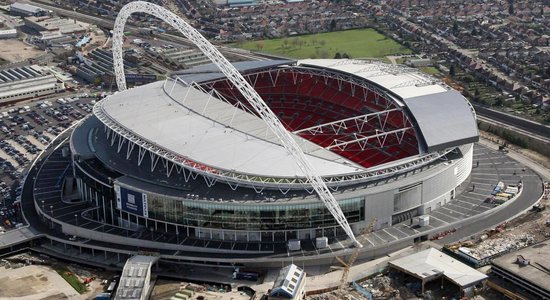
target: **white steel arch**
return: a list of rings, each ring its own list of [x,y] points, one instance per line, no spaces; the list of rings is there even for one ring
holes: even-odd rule
[[[158,17],[179,31],[193,43],[217,66],[242,94],[278,138],[284,147],[288,150],[319,196],[336,220],[357,247],[362,247],[355,237],[342,211],[334,197],[321,177],[317,174],[299,146],[259,95],[243,77],[221,53],[196,30],[175,14],[155,4],[142,1],[135,1],[124,6],[120,11],[116,19],[113,34],[113,54],[114,66],[117,84],[120,91],[126,90],[126,84],[122,54],[123,32],[126,21],[131,14],[136,12],[145,13]]]

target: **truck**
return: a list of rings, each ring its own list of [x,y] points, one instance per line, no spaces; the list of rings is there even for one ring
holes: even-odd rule
[[[260,273],[256,271],[243,269],[236,268],[234,272],[233,273],[233,279],[243,280],[256,281],[257,281],[260,276]]]

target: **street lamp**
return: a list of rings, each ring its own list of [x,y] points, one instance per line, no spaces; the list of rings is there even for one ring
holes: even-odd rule
[[[42,206],[42,210],[41,214],[43,223],[45,222],[45,212],[44,205],[45,207],[44,200],[41,200]]]
[[[75,221],[77,227],[78,225],[78,214],[75,213],[74,215],[75,217]]]
[[[51,220],[51,226],[52,230],[54,228],[53,217],[53,205],[50,205],[50,209],[51,215],[50,214]]]

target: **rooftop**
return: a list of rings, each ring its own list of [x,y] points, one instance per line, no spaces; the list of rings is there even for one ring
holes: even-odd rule
[[[35,14],[40,12],[44,10],[43,9],[39,7],[32,5],[24,3],[14,2],[16,3],[11,4],[10,8],[12,9],[16,9],[22,11],[29,12],[27,13]]]
[[[486,279],[488,276],[447,255],[436,249],[432,248],[389,262],[390,266],[405,272],[422,280],[426,279],[431,280],[438,278],[440,276],[444,276],[451,281],[461,287],[467,287]]]
[[[148,281],[150,280],[150,268],[158,259],[158,257],[139,255],[137,255],[130,258],[126,261],[117,291],[115,299],[144,299],[141,293],[147,293],[150,285]]]
[[[358,60],[326,59],[308,59],[297,62],[302,66],[313,66],[333,69],[365,78],[403,99],[411,98],[444,92],[451,89],[433,77],[420,72],[415,69],[398,65],[393,65],[376,61]]]
[[[180,156],[210,167],[269,177],[303,177],[304,175],[293,159],[263,121],[258,117],[240,109],[234,107],[197,89],[170,82],[166,84],[167,91],[171,91],[172,98],[165,92],[161,81],[113,95],[98,104],[102,106],[100,111],[113,121],[142,138]],[[347,160],[336,154],[298,136],[294,135],[295,140],[301,145],[309,160],[321,176],[352,173],[363,170],[361,166]]]
[[[276,279],[275,279],[273,287],[270,293],[271,296],[275,296],[293,299],[300,290],[303,281],[306,274],[304,270],[293,264],[291,264],[281,269]]]
[[[536,285],[540,289],[550,290],[548,284],[550,281],[550,273],[547,271],[550,270],[550,242],[547,240],[511,253],[507,254],[492,261],[493,266],[497,267],[529,283],[529,285]],[[525,259],[530,261],[527,265],[521,265],[517,263],[517,259],[520,255]]]

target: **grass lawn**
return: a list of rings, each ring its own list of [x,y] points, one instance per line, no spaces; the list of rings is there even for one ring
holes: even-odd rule
[[[232,44],[233,47],[279,55],[285,57],[300,59],[307,58],[333,58],[337,52],[346,53],[353,58],[382,58],[388,55],[395,54],[411,54],[411,50],[401,45],[392,39],[384,36],[373,29],[358,29],[352,30],[307,35],[278,39],[254,41],[250,41]]]
[[[440,74],[440,72],[437,68],[433,67],[420,67],[419,69],[425,73],[428,74],[433,75]]]
[[[77,292],[81,294],[87,291],[87,287],[71,272],[68,269],[64,268],[59,268],[61,269],[56,269],[56,272],[68,282]]]

